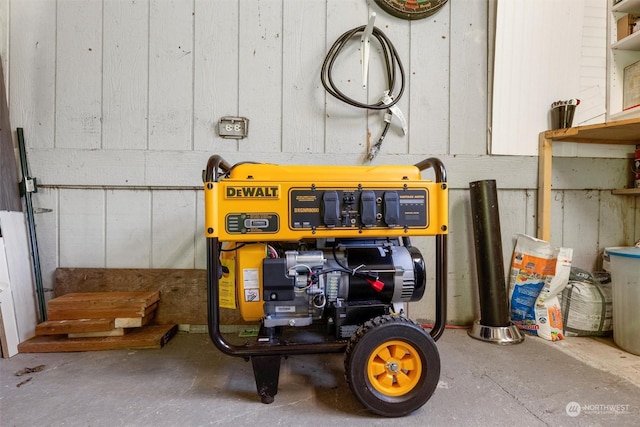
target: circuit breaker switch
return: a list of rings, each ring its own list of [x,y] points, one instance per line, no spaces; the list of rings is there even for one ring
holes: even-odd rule
[[[366,190],[362,192],[360,198],[360,212],[361,220],[362,224],[366,227],[370,227],[376,225],[376,196],[374,191]]]
[[[384,221],[387,226],[392,227],[397,226],[399,223],[400,212],[399,197],[396,191],[388,191],[384,193],[383,200]]]

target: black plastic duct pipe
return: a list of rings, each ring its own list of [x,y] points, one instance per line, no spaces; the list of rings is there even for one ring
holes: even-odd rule
[[[496,184],[496,180],[485,180],[470,183],[471,210],[474,233],[477,275],[479,288],[479,298],[481,314],[480,324],[484,326],[499,327],[509,326],[509,320],[504,271],[504,267]]]

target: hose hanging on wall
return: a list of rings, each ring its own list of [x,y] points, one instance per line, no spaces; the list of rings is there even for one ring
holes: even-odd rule
[[[347,96],[337,87],[332,77],[332,69],[339,54],[351,39],[359,33],[364,33],[367,29],[367,25],[362,25],[346,32],[339,37],[329,50],[323,64],[321,74],[321,80],[324,87],[332,96],[350,105],[360,108],[372,110],[387,110],[384,117],[385,125],[381,135],[376,143],[370,147],[367,157],[369,161],[374,159],[378,152],[390,126],[391,118],[394,110],[399,114],[399,109],[392,109],[402,96],[405,86],[405,72],[395,47],[383,32],[373,25],[372,34],[379,42],[385,62],[387,81],[387,90],[381,100],[373,104],[362,103]],[[397,70],[399,71],[401,80],[399,91],[397,95],[393,94],[396,83]]]

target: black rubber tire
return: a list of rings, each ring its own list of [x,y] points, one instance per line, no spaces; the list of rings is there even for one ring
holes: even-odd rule
[[[423,328],[408,318],[401,316],[384,315],[365,322],[352,336],[347,346],[345,357],[345,377],[353,393],[364,406],[376,414],[389,417],[399,417],[409,414],[424,405],[432,395],[437,387],[440,375],[440,357],[434,340]],[[418,369],[412,369],[413,378],[408,386],[401,386],[395,395],[391,388],[386,389],[372,382],[372,377],[376,383],[378,377],[370,376],[370,370],[377,356],[373,354],[387,343],[394,349],[393,343],[399,343],[402,348],[406,347],[412,351],[406,355]],[[393,372],[386,371],[385,375],[387,382],[394,377]],[[393,380],[394,386],[397,380]]]

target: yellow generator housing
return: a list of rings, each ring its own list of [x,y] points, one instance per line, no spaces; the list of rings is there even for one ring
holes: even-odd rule
[[[414,166],[284,166],[269,164],[244,163],[234,167],[219,181],[207,182],[205,186],[205,228],[207,237],[216,237],[222,241],[297,240],[308,238],[356,238],[376,236],[430,236],[446,233],[448,226],[448,191],[446,185],[421,179],[421,170]]]
[[[448,233],[448,191],[445,185],[422,179],[420,170],[415,166],[286,166],[267,164],[244,163],[233,167],[220,181],[207,183],[205,190],[206,236],[234,242],[297,241],[304,239],[319,239],[424,236]],[[264,290],[258,278],[262,276],[262,259],[267,256],[267,246],[263,243],[253,243],[237,249],[235,274],[236,300],[242,319],[254,322],[264,317],[262,295]]]
[[[437,386],[440,364],[435,342],[443,332],[446,315],[446,238],[448,231],[448,191],[444,166],[438,159],[431,158],[414,165],[359,166],[279,165],[244,162],[232,166],[218,156],[211,156],[204,172],[205,232],[207,247],[209,330],[213,342],[224,353],[252,360],[259,395],[266,404],[272,402],[277,389],[277,379],[281,356],[345,351],[346,376],[352,390],[366,407],[380,415],[399,416],[411,412],[426,402]],[[436,322],[430,333],[406,317],[405,303],[420,300],[426,290],[427,263],[410,239],[435,236]],[[231,344],[220,332],[220,306],[238,309],[243,320],[259,323],[260,331],[254,343]],[[433,168],[435,180],[423,179],[422,173]]]

